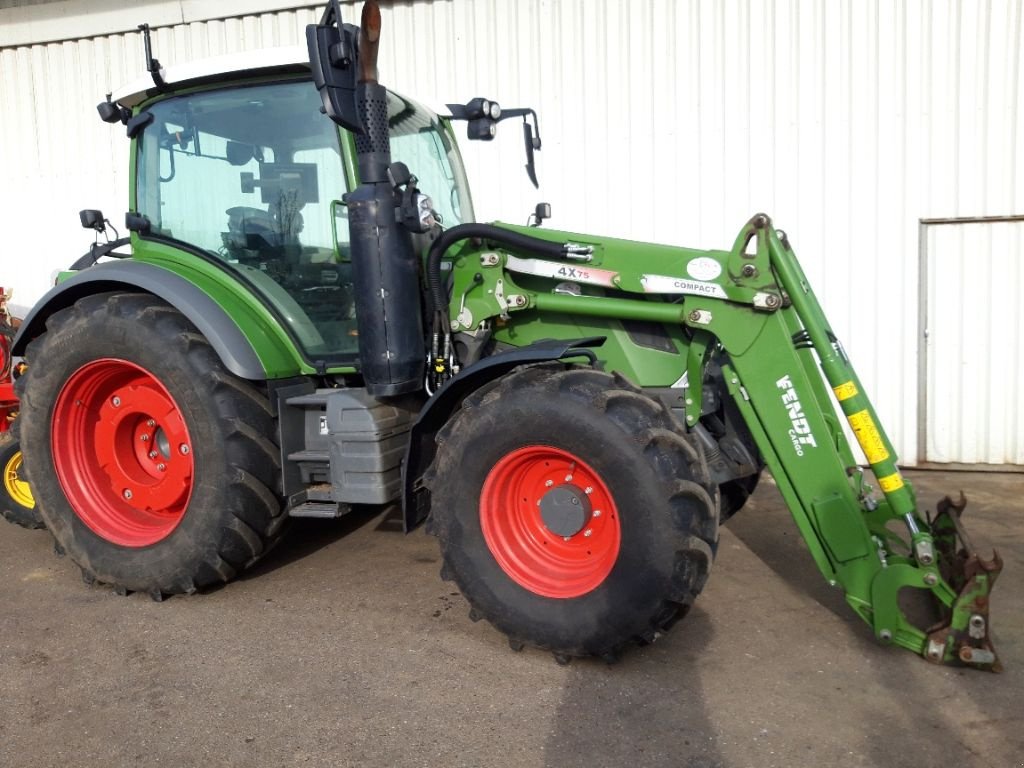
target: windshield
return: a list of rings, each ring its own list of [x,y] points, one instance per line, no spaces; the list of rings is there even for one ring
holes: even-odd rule
[[[136,210],[150,219],[152,236],[183,242],[235,272],[274,311],[308,359],[335,364],[354,361],[359,343],[352,290],[348,226],[341,198],[347,190],[338,129],[320,112],[320,98],[308,80],[298,81],[205,91],[166,99],[148,108],[154,117],[142,137],[137,167]],[[389,103],[393,158],[404,162],[419,179],[420,190],[431,196],[445,227],[473,219],[464,172],[454,143],[436,115],[392,94]]]
[[[436,115],[395,94],[389,93],[389,125],[393,160],[404,162],[411,172],[417,177],[419,191],[431,197],[435,211],[439,214],[442,225],[446,228],[474,220],[465,173],[456,145]]]

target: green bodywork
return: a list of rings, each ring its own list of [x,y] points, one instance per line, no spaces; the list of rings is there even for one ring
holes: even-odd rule
[[[236,278],[207,259],[186,253],[168,244],[135,237],[133,239],[133,259],[165,269],[191,282],[216,301],[237,324],[258,356],[268,379],[316,374],[315,368],[304,359],[291,339],[265,303],[257,299],[249,289]],[[337,368],[332,372],[350,372],[354,367]]]
[[[988,638],[988,596],[1000,564],[979,559],[959,525],[959,506],[942,502],[939,517],[931,523],[918,508],[913,489],[896,468],[897,457],[847,357],[834,335],[784,234],[776,231],[767,216],[759,213],[743,228],[731,249],[704,251],[534,228],[498,225],[533,237],[574,246],[563,260],[542,259],[530,254],[463,240],[446,254],[446,274],[451,274],[450,324],[454,334],[491,333],[497,348],[522,347],[544,339],[606,338],[598,352],[599,364],[643,387],[677,389],[686,424],[693,427],[702,416],[702,383],[711,358],[721,361],[725,383],[821,572],[883,641],[902,646],[938,663],[957,660],[986,670],[999,668]],[[268,303],[216,260],[152,238],[132,236],[133,259],[170,271],[195,285],[222,306],[252,345],[268,379],[350,373],[354,366],[319,367],[305,358]],[[929,594],[942,609],[940,621],[926,630],[913,624],[899,608],[899,592],[906,588]],[[881,496],[868,485],[843,431],[841,418],[848,419],[868,460]],[[351,189],[357,181],[354,141],[344,132],[340,140],[342,166]],[[137,140],[132,140],[132,201],[136,199]]]

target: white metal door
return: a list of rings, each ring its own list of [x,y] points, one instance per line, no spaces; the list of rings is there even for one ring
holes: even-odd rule
[[[1024,465],[1024,410],[1019,402],[1024,376],[1024,361],[1021,354],[1024,341],[1024,306],[1021,293],[1024,288],[1024,215],[1000,218],[924,220],[921,227],[922,287],[922,377],[924,385],[919,446],[920,458],[928,462]]]

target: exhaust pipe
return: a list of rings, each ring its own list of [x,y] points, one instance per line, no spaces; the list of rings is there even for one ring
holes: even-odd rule
[[[314,78],[328,116],[355,134],[360,185],[346,196],[361,369],[368,392],[375,396],[394,396],[418,391],[424,386],[425,354],[419,261],[412,244],[411,234],[399,221],[395,211],[401,207],[400,194],[388,177],[391,164],[387,90],[378,82],[377,57],[381,28],[380,9],[374,1],[364,3],[356,48],[355,28],[341,23],[340,8],[336,1],[330,3],[320,24],[306,28]]]

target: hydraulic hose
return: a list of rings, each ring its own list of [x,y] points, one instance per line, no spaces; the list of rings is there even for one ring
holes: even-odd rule
[[[469,223],[454,226],[444,231],[432,244],[428,253],[426,269],[429,289],[434,311],[444,311],[448,305],[447,296],[442,284],[441,275],[441,258],[451,246],[460,241],[476,237],[500,243],[509,247],[529,251],[552,258],[562,258],[566,255],[564,244],[536,238],[489,224]]]

